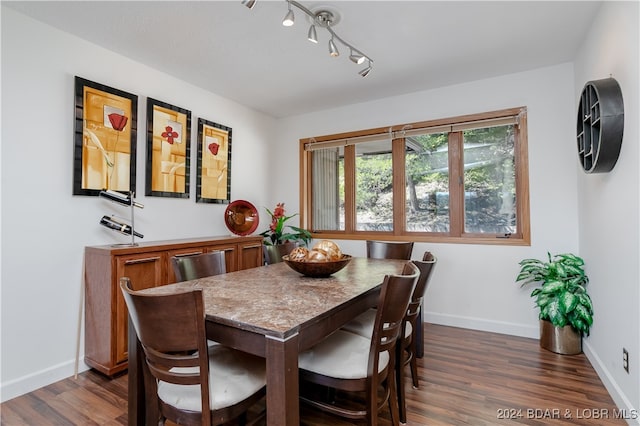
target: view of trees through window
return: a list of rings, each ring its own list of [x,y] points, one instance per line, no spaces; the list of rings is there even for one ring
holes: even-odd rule
[[[463,131],[465,232],[476,233],[510,233],[515,231],[515,183],[513,126],[500,126]],[[418,232],[449,232],[449,198],[448,133],[435,133],[414,136],[406,139],[405,167],[406,179],[406,230]],[[387,152],[364,153],[356,156],[356,229],[363,231],[393,231],[393,193],[391,144]],[[345,192],[342,184],[341,193]],[[344,203],[341,208],[344,212]]]
[[[432,232],[449,232],[449,176],[448,153],[448,133],[435,133],[433,134],[417,135],[406,140],[405,166],[406,176],[406,227],[407,231]]]
[[[313,221],[314,231],[334,230],[365,233],[388,232],[404,235],[480,236],[484,235],[508,238],[515,234],[522,238],[521,221],[518,196],[518,170],[526,174],[526,167],[518,162],[517,144],[527,140],[521,138],[517,119],[489,119],[429,127],[406,134],[397,131],[393,137],[369,138],[339,147],[315,148],[310,157],[316,167],[312,179],[314,216]],[[319,161],[325,161],[332,157],[331,171]]]

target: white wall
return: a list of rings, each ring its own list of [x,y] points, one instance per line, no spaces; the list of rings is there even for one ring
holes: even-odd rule
[[[264,160],[275,121],[269,117],[40,23],[2,7],[2,342],[1,379],[3,401],[73,374],[80,301],[84,246],[129,242],[131,238],[122,236],[97,225],[103,214],[128,215],[119,207],[96,197],[72,196],[74,75],[138,95],[137,198],[146,208],[136,211],[136,228],[145,235],[144,241],[200,236],[228,235],[223,219],[225,205],[195,204],[195,146],[197,134],[197,118],[201,117],[232,127],[232,199],[248,199],[258,207],[267,206],[268,176]],[[191,199],[178,199],[143,196],[146,147],[146,96],[192,110],[192,154]]]
[[[587,81],[613,77],[620,84],[624,101],[624,135],[619,159],[612,172],[603,174],[586,174],[578,168],[579,227],[580,235],[579,251],[585,259],[591,281],[588,287],[594,303],[595,317],[591,335],[587,341],[586,353],[620,407],[640,409],[640,308],[640,284],[638,280],[640,260],[639,201],[640,186],[639,109],[640,89],[639,50],[639,2],[604,2],[597,19],[586,37],[575,62],[575,76],[574,99],[578,100],[584,85]],[[630,352],[630,373],[626,373],[622,367],[622,347]]]

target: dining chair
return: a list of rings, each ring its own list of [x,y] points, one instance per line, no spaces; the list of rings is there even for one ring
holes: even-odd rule
[[[133,326],[143,349],[145,362],[152,377],[155,389],[146,391],[147,397],[154,398],[157,404],[158,418],[153,423],[164,425],[166,420],[183,425],[218,425],[237,418],[245,419],[247,410],[266,394],[266,371],[264,359],[221,345],[208,347],[206,335],[203,290],[199,288],[192,288],[180,293],[157,295],[146,295],[132,289],[130,279],[124,276],[119,282]]]
[[[396,379],[398,383],[398,397],[400,416],[400,421],[406,424],[406,401],[404,387],[404,373],[406,365],[410,365],[410,369],[413,387],[418,390],[419,384],[417,369],[417,360],[418,346],[424,344],[423,336],[420,332],[424,324],[417,322],[422,319],[423,300],[434,267],[437,262],[436,258],[430,251],[424,253],[421,261],[416,260],[412,261],[420,270],[420,274],[410,301],[407,312],[404,319],[404,327],[403,338],[398,348],[399,352],[399,360],[397,364],[399,368],[396,369]]]
[[[396,242],[388,241],[366,240],[367,257],[377,259],[395,259],[410,260],[412,253],[414,242]],[[372,335],[373,327],[377,312],[375,308],[372,308],[357,317],[341,328],[368,338]]]
[[[191,280],[226,273],[225,252],[220,250],[211,252],[182,256],[174,256],[171,258],[173,270],[177,282]]]
[[[368,425],[377,425],[378,413],[388,403],[393,425],[399,424],[395,369],[397,342],[401,332],[405,315],[419,275],[419,270],[413,263],[407,262],[401,275],[386,275],[383,282],[372,336],[365,337],[342,330],[338,330],[322,341],[299,355],[299,376],[301,384],[301,401],[321,410],[352,419],[365,419]],[[335,398],[337,391],[364,393],[364,407],[354,407],[340,404],[340,398]],[[330,389],[331,398],[325,398],[308,390],[309,383]],[[383,396],[379,398],[378,387],[383,388]]]
[[[222,274],[226,273],[225,252],[220,250],[210,252],[179,256],[173,256],[171,260],[176,282],[187,281],[204,277]],[[208,345],[211,346],[218,343],[212,340],[208,340]]]
[[[424,296],[432,271],[438,259],[428,251],[424,253],[421,261],[415,260],[411,262],[419,269],[420,273],[405,316],[401,342],[398,346],[398,356],[396,372],[400,418],[400,422],[406,422],[406,407],[404,385],[404,370],[408,363],[410,367],[413,388],[419,388],[416,355],[418,351],[418,345],[423,345],[422,335],[417,333],[421,326],[418,321],[421,317]],[[370,309],[349,322],[341,329],[369,338],[372,334],[376,315],[376,309]]]
[[[367,240],[366,242],[367,258],[384,259],[397,259],[410,260],[414,244],[413,242],[406,242]]]

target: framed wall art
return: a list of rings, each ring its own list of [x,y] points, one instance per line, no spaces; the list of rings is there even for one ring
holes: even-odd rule
[[[231,162],[232,128],[200,118],[198,122],[197,176],[196,202],[203,203],[211,203],[228,204],[230,200],[231,180]]]
[[[145,195],[152,196],[184,198],[189,198],[190,140],[191,112],[187,110],[148,97],[147,104],[147,151]]]
[[[123,192],[135,192],[136,174],[137,114],[137,96],[123,91],[75,76],[75,105],[73,183],[73,195],[83,195],[98,196],[101,190],[111,190]]]

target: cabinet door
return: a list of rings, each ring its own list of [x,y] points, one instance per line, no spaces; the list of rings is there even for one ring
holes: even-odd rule
[[[232,272],[238,270],[237,257],[237,244],[217,244],[219,245],[209,246],[205,247],[205,252],[218,251],[225,251],[225,262],[226,272]]]
[[[204,247],[194,247],[190,248],[171,250],[167,252],[167,283],[170,284],[177,282],[173,268],[172,257],[189,256],[191,255],[202,254],[206,251]]]
[[[163,257],[167,256],[161,252],[153,252],[131,255],[115,256],[116,268],[116,276],[114,281],[116,298],[115,333],[115,363],[126,362],[128,357],[128,339],[127,335],[128,323],[128,314],[122,293],[119,284],[120,277],[128,277],[134,290],[138,290],[166,284],[166,273],[165,268],[166,262]]]
[[[263,264],[263,251],[261,242],[252,242],[250,243],[241,243],[238,245],[240,254],[239,257],[239,262],[238,269],[240,270],[252,268],[264,265]]]

